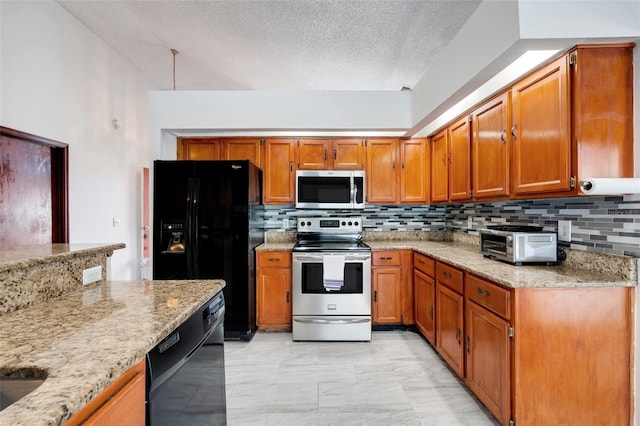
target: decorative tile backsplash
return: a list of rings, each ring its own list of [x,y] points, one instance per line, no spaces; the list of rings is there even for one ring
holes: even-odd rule
[[[448,205],[446,209],[447,230],[476,234],[478,229],[494,224],[527,224],[543,226],[545,230],[557,232],[557,220],[568,220],[572,223],[571,243],[559,242],[559,246],[594,252],[640,257],[640,195],[629,196],[603,196],[562,198]]]
[[[640,195],[628,196],[603,196],[560,198],[446,205],[410,206],[387,206],[369,205],[363,210],[333,210],[329,212],[322,210],[298,210],[293,206],[265,206],[265,230],[270,231],[295,231],[297,216],[327,216],[331,215],[362,216],[364,228],[368,232],[383,231],[419,231],[450,230],[456,232],[477,235],[479,229],[492,224],[531,224],[543,226],[545,230],[556,232],[558,220],[569,220],[572,224],[571,243],[559,242],[560,246],[593,252],[640,257]]]
[[[432,205],[428,206],[385,206],[371,205],[362,210],[322,210],[296,209],[292,206],[265,206],[265,227],[266,231],[280,230],[285,231],[296,231],[297,217],[335,216],[356,217],[363,217],[363,228],[368,231],[423,230],[445,230],[445,206]]]

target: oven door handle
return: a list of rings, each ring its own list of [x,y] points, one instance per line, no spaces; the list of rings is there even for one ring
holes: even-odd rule
[[[341,319],[331,319],[309,318],[293,318],[293,321],[301,323],[318,324],[348,324],[367,323],[372,322],[370,318]]]
[[[293,260],[306,261],[323,261],[323,255],[303,255],[293,254]],[[352,261],[354,260],[359,261],[363,261],[368,260],[372,257],[369,255],[364,255],[360,256],[356,255],[345,255],[345,261]],[[326,254],[332,254],[331,252]]]

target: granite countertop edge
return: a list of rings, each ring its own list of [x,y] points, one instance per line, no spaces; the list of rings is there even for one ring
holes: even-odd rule
[[[78,289],[51,300],[3,315],[0,324],[0,340],[4,349],[0,354],[0,368],[6,372],[20,368],[35,367],[47,370],[47,378],[40,387],[0,412],[0,424],[23,425],[53,425],[62,424],[143,357],[208,300],[222,290],[225,284],[223,280],[165,280],[161,281],[106,281]],[[63,312],[73,312],[72,316],[64,318]]]
[[[480,253],[478,247],[458,242],[413,240],[373,241],[364,241],[374,250],[412,250],[462,269],[467,272],[510,288],[546,288],[579,287],[634,287],[638,285],[636,281],[597,272],[564,267],[560,265],[551,266],[531,265],[523,265],[517,266],[486,258]],[[268,242],[258,247],[256,251],[292,250],[294,243]]]
[[[108,256],[111,256],[114,250],[121,249],[127,246],[123,243],[84,244],[82,243],[56,243],[50,244],[12,247],[4,250],[0,250],[0,272],[20,268],[27,268],[52,262],[87,255],[104,253]]]

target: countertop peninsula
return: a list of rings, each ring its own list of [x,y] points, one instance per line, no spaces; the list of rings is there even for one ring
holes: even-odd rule
[[[0,316],[0,372],[7,374],[23,368],[45,369],[48,377],[37,389],[0,412],[0,423],[15,426],[55,425],[62,424],[135,363],[209,299],[222,290],[225,284],[223,280],[161,280],[155,281],[104,281],[67,290],[62,294],[45,301],[32,304]],[[41,259],[46,263],[51,255],[55,257],[71,257],[94,250],[105,250],[104,245],[76,247],[47,247],[26,249],[33,255],[34,251],[44,253]],[[26,267],[43,263],[32,259],[29,254],[8,256],[7,252],[0,259],[0,268]],[[106,249],[121,248],[117,245]]]

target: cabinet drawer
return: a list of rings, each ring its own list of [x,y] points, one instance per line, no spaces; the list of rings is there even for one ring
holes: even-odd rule
[[[392,251],[374,251],[372,254],[372,266],[400,266],[401,262],[400,250],[394,250]]]
[[[468,274],[465,280],[465,293],[468,299],[471,300],[510,321],[510,302],[511,294],[509,290],[485,280]]]
[[[258,253],[258,267],[291,267],[291,252],[273,251],[264,251]]]
[[[464,276],[463,271],[438,261],[436,264],[436,282],[443,284],[462,295],[463,293],[463,288]]]
[[[435,269],[435,261],[431,258],[419,253],[414,252],[414,269],[418,269],[426,274],[431,277],[434,277]]]

